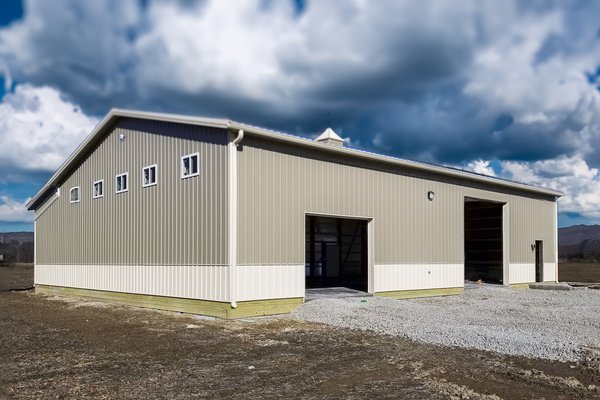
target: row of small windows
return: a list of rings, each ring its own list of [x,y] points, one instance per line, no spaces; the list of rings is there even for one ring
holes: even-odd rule
[[[199,152],[181,157],[181,179],[199,175]],[[158,181],[158,166],[155,164],[144,167],[142,173],[142,187],[148,187],[157,185]],[[129,188],[129,173],[122,173],[115,176],[115,193],[120,193],[127,192]],[[94,199],[104,197],[104,180],[102,179],[97,181],[93,182],[92,189],[92,196]],[[80,187],[77,186],[70,189],[70,203],[76,203],[80,202]]]

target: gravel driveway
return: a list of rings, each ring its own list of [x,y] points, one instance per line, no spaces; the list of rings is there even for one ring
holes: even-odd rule
[[[404,337],[419,341],[441,345],[480,349],[506,354],[561,361],[580,361],[587,357],[596,357],[591,362],[597,363],[600,347],[600,290],[582,289],[567,291],[516,290],[499,286],[480,285],[466,289],[462,295],[455,296],[402,300],[374,297],[318,300],[307,302],[293,314],[293,318],[361,330],[370,330],[385,334]]]

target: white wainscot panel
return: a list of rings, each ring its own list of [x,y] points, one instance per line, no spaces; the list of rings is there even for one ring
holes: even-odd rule
[[[554,282],[558,281],[557,273],[556,268],[556,263],[544,263],[543,276],[543,280],[546,282]]]
[[[214,265],[146,266],[116,265],[35,265],[35,283],[39,284],[96,290],[198,299],[217,301],[229,301],[229,278],[227,266]]]
[[[286,265],[241,265],[236,268],[237,278],[237,289],[236,293],[237,301],[243,301],[267,299],[285,298],[304,297],[305,283],[304,268],[304,264],[290,264]]]
[[[444,288],[460,287],[464,287],[464,265],[453,263],[418,264],[376,264],[374,267],[374,292]]]
[[[509,284],[528,283],[535,282],[535,263],[509,263]]]

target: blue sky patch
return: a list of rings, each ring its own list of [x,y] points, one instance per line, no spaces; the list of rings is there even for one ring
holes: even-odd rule
[[[24,13],[23,2],[22,0],[2,0],[2,9],[0,13],[0,27],[8,25],[13,22],[22,18]]]

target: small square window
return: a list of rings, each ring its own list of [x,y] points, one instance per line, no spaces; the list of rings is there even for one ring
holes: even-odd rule
[[[122,193],[128,191],[128,173],[123,173],[116,176],[115,187],[115,192],[118,193]]]
[[[185,178],[199,175],[199,153],[194,153],[181,157],[181,179]]]
[[[104,193],[103,187],[104,181],[102,180],[98,180],[100,181],[95,181],[93,184],[92,190],[93,198],[98,198],[103,197]]]
[[[145,187],[152,186],[157,184],[157,165],[152,165],[143,168],[143,172],[142,176],[143,180],[143,187]]]
[[[80,202],[80,188],[78,187],[74,187],[70,189],[70,203],[76,203]]]

